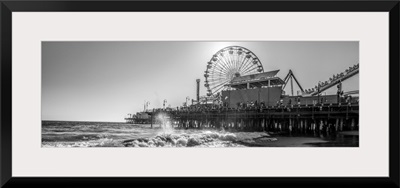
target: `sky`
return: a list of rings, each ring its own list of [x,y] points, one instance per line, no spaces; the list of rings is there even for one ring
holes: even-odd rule
[[[167,100],[167,105],[174,107],[182,105],[186,98],[195,99],[196,95],[196,79],[201,79],[200,90],[200,95],[205,95],[204,78],[207,63],[216,52],[227,46],[241,46],[248,49],[258,56],[265,71],[280,70],[277,76],[284,79],[290,68],[304,89],[312,88],[320,81],[326,81],[334,74],[342,72],[355,64],[359,63],[359,43],[355,41],[331,41],[323,42],[291,41],[231,42],[208,42],[190,41],[186,42],[162,41],[134,41],[124,42],[120,41],[112,42],[55,42],[42,42],[42,120],[93,121],[123,122],[128,113],[143,111],[145,100],[150,102],[149,108],[162,108],[163,100]],[[343,83],[344,91],[359,90],[359,80],[358,75]],[[325,94],[333,94],[336,90],[327,90]],[[289,85],[284,90],[289,93]],[[295,93],[299,88],[294,86]]]

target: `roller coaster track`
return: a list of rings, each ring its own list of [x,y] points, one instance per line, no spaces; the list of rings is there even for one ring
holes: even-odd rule
[[[344,81],[350,78],[359,73],[359,67],[357,67],[357,68],[337,79],[332,81],[326,85],[320,87],[319,92],[318,90],[310,93],[308,95],[314,96],[319,94],[328,89],[338,84],[339,83]]]

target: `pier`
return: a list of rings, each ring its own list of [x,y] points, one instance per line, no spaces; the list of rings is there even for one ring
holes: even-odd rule
[[[345,92],[342,87],[342,83],[359,74],[359,65],[355,64],[342,72],[335,74],[326,81],[319,81],[317,85],[309,89],[303,88],[291,69],[283,80],[277,75],[280,70],[265,71],[258,57],[248,49],[238,46],[231,46],[220,50],[209,61],[204,75],[205,79],[204,86],[208,94],[200,97],[199,92],[200,79],[196,79],[196,100],[192,100],[192,105],[188,104],[188,96],[184,105],[173,108],[165,107],[167,100],[163,100],[163,109],[148,109],[145,102],[145,110],[126,119],[127,123],[142,123],[159,124],[165,126],[166,119],[171,127],[177,129],[213,129],[237,131],[264,131],[298,133],[324,132],[329,133],[341,131],[359,131],[359,95],[358,86]],[[237,62],[233,62],[227,57],[238,57],[242,58],[236,58]],[[290,92],[285,93],[286,86],[290,86]],[[294,83],[300,90],[294,92]],[[322,93],[331,90],[329,95]],[[240,68],[246,67],[245,72]]]
[[[359,130],[359,107],[358,103],[348,103],[346,104],[326,104],[304,105],[276,106],[261,107],[231,108],[205,109],[180,109],[176,110],[168,109],[155,109],[148,113],[150,117],[150,122],[152,125],[157,122],[157,118],[161,114],[168,117],[172,127],[176,129],[220,129],[238,131],[266,131],[279,132],[302,133],[321,132],[354,131]]]

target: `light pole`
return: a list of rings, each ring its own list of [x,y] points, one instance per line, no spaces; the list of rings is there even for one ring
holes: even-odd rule
[[[168,102],[166,101],[168,100],[164,99],[163,103],[163,107],[165,110],[165,104]]]
[[[269,83],[267,88],[268,90],[267,89],[268,93],[268,101],[266,106],[269,106],[270,102],[270,88],[271,90],[270,84],[270,80],[268,81]]]
[[[318,89],[317,87],[318,91],[317,90],[318,93],[318,99],[317,104],[320,103],[320,89],[321,81],[319,81],[318,84]]]
[[[340,79],[339,82],[337,86],[338,90],[337,91],[337,99],[339,105],[341,102],[341,97],[343,94],[342,87],[342,83]]]

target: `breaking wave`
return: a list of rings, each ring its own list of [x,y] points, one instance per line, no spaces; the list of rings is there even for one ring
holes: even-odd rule
[[[173,129],[167,121],[164,127],[154,128],[147,126],[120,124],[80,122],[44,122],[42,128],[42,147],[46,148],[57,147],[241,147],[256,146],[264,142],[277,141],[265,132],[227,132],[223,130],[199,130],[193,129],[189,130]]]
[[[196,131],[199,133],[166,133],[168,134],[163,133],[151,138],[140,138],[128,140],[123,141],[122,144],[126,147],[246,147],[257,142],[257,139],[264,138],[264,141],[276,141],[276,138],[270,138],[268,134],[255,132],[254,133],[244,132],[233,133],[229,132],[203,131]]]

